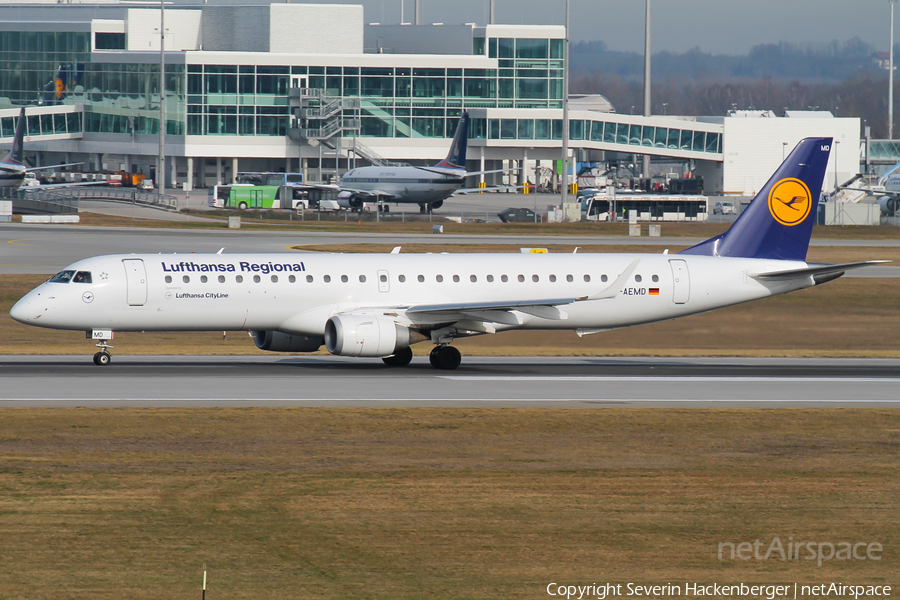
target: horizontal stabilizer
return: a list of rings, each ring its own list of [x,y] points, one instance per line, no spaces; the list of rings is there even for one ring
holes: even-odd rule
[[[761,280],[784,280],[807,276],[823,275],[835,273],[842,273],[846,271],[891,262],[888,260],[872,260],[867,261],[828,265],[815,265],[806,268],[781,271],[766,272],[749,275],[752,277]]]

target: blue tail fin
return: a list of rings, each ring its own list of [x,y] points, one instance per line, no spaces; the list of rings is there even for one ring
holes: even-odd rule
[[[683,251],[682,254],[791,260],[805,260],[816,215],[818,202],[832,144],[832,138],[804,138],[795,148],[749,205],[726,232]]]
[[[463,112],[458,123],[452,143],[447,157],[434,167],[441,167],[465,169],[469,115],[468,112]]]
[[[0,162],[16,164],[21,165],[24,157],[23,144],[26,124],[25,109],[23,106],[20,111],[14,135],[12,148],[8,154]]]

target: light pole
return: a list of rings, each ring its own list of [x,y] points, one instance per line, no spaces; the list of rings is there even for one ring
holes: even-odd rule
[[[786,153],[786,148],[788,144],[788,142],[782,142],[783,146],[783,161],[784,161]]]
[[[894,72],[893,59],[894,55],[893,51],[894,41],[894,5],[897,0],[889,0],[890,6],[890,37],[889,60],[889,79],[888,102],[888,139],[893,139],[892,131],[893,129],[893,78]]]
[[[566,0],[565,34],[564,47],[563,98],[562,167],[561,204],[565,212],[565,205],[567,201],[568,188],[569,138],[568,90],[569,58],[569,0]]]
[[[667,109],[668,103],[662,103],[663,110],[664,112],[664,116],[668,115],[667,114]]]
[[[157,173],[157,186],[161,195],[165,193],[166,186],[165,175],[165,134],[166,124],[165,91],[166,82],[165,77],[165,23],[164,10],[165,0],[160,0],[160,65],[159,88],[160,99],[159,102],[159,163]]]

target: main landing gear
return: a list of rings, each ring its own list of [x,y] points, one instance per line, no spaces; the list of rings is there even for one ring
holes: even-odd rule
[[[461,354],[456,348],[448,345],[440,345],[434,347],[430,355],[430,363],[434,368],[442,370],[453,370],[459,367],[461,360]],[[409,365],[413,357],[413,353],[411,348],[408,347],[397,351],[394,355],[381,358],[386,365],[394,367],[401,367]]]
[[[107,340],[102,340],[96,345],[101,350],[94,354],[93,359],[94,364],[100,366],[107,366],[111,361],[111,355],[109,350],[113,347],[109,345]]]
[[[430,354],[430,361],[432,366],[437,369],[444,370],[453,370],[459,367],[461,360],[461,355],[458,349],[452,346],[446,345],[439,345],[434,348]]]
[[[386,365],[394,367],[400,367],[407,366],[411,361],[413,357],[413,353],[411,348],[407,347],[397,351],[394,355],[382,358],[383,361]]]

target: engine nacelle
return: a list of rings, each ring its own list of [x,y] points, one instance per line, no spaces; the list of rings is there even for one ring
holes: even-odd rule
[[[386,316],[337,315],[331,318],[326,322],[324,339],[326,347],[331,354],[345,356],[383,357],[393,355],[397,350],[410,347],[410,330]]]
[[[268,330],[269,331],[253,331],[252,336],[257,347],[262,350],[278,352],[312,352],[318,350],[323,343],[323,339]]]

